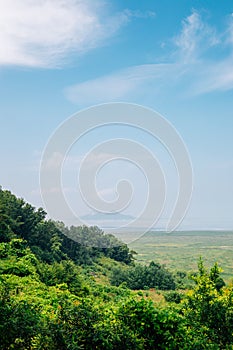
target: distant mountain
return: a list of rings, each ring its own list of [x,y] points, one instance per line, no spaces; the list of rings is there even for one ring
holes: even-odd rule
[[[92,225],[96,225],[102,227],[112,227],[117,226],[113,223],[117,223],[118,226],[120,223],[125,224],[135,220],[135,217],[129,215],[118,213],[94,213],[92,214],[88,214],[81,217],[81,219]]]

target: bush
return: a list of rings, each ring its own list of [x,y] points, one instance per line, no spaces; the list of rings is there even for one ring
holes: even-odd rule
[[[179,304],[183,298],[183,295],[176,291],[171,291],[166,293],[165,292],[164,297],[167,302],[173,302],[177,304]]]
[[[163,290],[174,290],[176,286],[175,281],[171,273],[166,269],[162,266],[153,262],[151,262],[149,266],[143,266],[138,264],[125,269],[117,268],[113,269],[112,274],[110,278],[111,284],[118,286],[123,283],[126,283],[128,288],[135,290],[138,289],[144,289],[155,288]]]
[[[224,349],[233,344],[233,287],[226,290],[221,290],[219,281],[221,281],[220,274],[221,271],[216,263],[208,272],[205,268],[201,259],[199,265],[199,271],[197,275],[193,277],[196,285],[193,290],[188,293],[186,301],[185,301],[183,310],[187,326],[191,331],[192,336],[197,339],[200,337],[205,339],[205,341],[219,346],[219,348]],[[221,283],[222,287],[225,283]]]
[[[33,339],[36,335],[40,327],[40,319],[39,314],[37,309],[24,300],[20,301],[16,301],[11,299],[7,289],[3,286],[2,286],[0,298],[0,348],[5,350],[8,349],[31,349]]]

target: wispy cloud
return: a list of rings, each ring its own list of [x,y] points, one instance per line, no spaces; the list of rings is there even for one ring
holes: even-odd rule
[[[233,13],[231,13],[228,18],[228,22],[227,33],[228,42],[233,46]]]
[[[225,91],[233,88],[233,13],[225,19],[227,24],[223,32],[217,32],[216,28],[212,27],[205,22],[203,20],[198,12],[194,11],[187,19],[183,21],[182,30],[179,36],[175,37],[175,43],[179,49],[179,60],[183,62],[187,67],[187,75],[191,83],[190,84],[189,92],[194,95],[213,92],[214,91]],[[210,50],[212,50],[212,55],[210,55]]]
[[[217,62],[210,62],[197,66],[198,72],[194,78],[192,87],[191,87],[193,95],[208,93],[216,91],[225,91],[233,89],[233,55],[231,55],[225,59],[221,60]]]
[[[68,87],[64,91],[67,98],[73,102],[82,105],[86,105],[96,103],[100,103],[108,101],[113,101],[126,100],[134,96],[135,99],[147,92],[148,86],[155,81],[158,83],[157,90],[163,85],[167,84],[171,75],[176,75],[180,73],[180,68],[178,64],[149,64],[147,65],[142,65],[130,67],[106,76],[91,80]]]
[[[169,55],[170,63],[160,63],[135,66],[132,66],[105,76],[83,82],[66,88],[64,93],[68,99],[80,106],[111,101],[128,100],[138,101],[138,98],[148,97],[152,98],[168,90],[172,85],[177,87],[176,91],[182,90],[182,96],[187,95],[194,95],[206,93],[214,91],[228,90],[233,88],[233,56],[232,52],[233,46],[233,14],[229,18],[228,25],[223,32],[219,32],[206,21],[204,21],[200,13],[194,10],[190,15],[182,21],[180,32],[172,39],[173,43],[173,48]]]
[[[137,10],[131,10],[127,9],[124,11],[125,15],[127,15],[128,18],[132,17],[133,18],[141,18],[143,19],[152,18],[152,19],[156,17],[156,13],[153,11],[145,11],[145,12]]]
[[[129,14],[123,12],[112,16],[106,13],[106,9],[101,0],[97,0],[94,2],[90,0],[41,0],[37,1],[31,0],[0,0],[0,65],[16,65],[36,67],[49,67],[58,66],[62,64],[68,53],[76,52],[80,54],[92,49],[102,44],[104,40],[108,38],[112,35],[124,24],[129,20]]]
[[[218,34],[217,36],[216,30],[203,21],[200,15],[197,11],[193,11],[193,13],[185,19],[182,23],[182,29],[180,33],[174,40],[175,44],[179,49],[178,53],[181,60],[185,63],[190,63],[190,61],[194,61],[205,51],[209,48],[219,43]]]

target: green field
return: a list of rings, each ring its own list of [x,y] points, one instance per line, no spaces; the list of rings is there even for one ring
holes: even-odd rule
[[[152,231],[145,234],[139,239],[129,244],[130,249],[134,250],[139,254],[135,257],[138,261],[147,263],[153,260],[166,265],[169,269],[176,270],[182,270],[191,271],[197,269],[197,261],[201,255],[207,266],[213,265],[214,262],[218,262],[224,271],[223,276],[227,282],[233,279],[233,232],[227,231],[202,231],[174,232],[169,234],[162,232],[152,232]]]

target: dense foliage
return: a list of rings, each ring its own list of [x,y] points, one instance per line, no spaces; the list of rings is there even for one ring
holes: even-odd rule
[[[66,259],[70,259],[79,264],[89,264],[102,254],[116,260],[129,264],[132,260],[132,255],[129,251],[129,248],[112,235],[106,234],[97,227],[86,227],[88,226],[76,227],[72,226],[68,228],[61,222],[56,223],[50,220],[45,220],[46,214],[42,207],[37,210],[29,204],[13,195],[10,191],[5,191],[0,188],[0,240],[5,243],[15,236],[26,240],[32,251],[39,259],[48,263],[57,262]]]
[[[125,283],[127,287],[134,290],[139,289],[145,289],[154,288],[158,289],[165,290],[175,289],[175,281],[173,275],[169,271],[159,264],[154,262],[150,262],[149,266],[138,265],[132,266],[127,269],[117,268],[113,269],[111,277],[111,284],[118,286],[123,283]]]
[[[142,266],[132,262],[132,257],[126,245],[118,245],[115,251],[109,242],[104,249],[100,247],[91,248],[81,244],[79,239],[91,233],[92,239],[98,240],[106,238],[102,231],[96,228],[67,228],[61,223],[57,226],[51,221],[45,221],[45,214],[42,209],[36,210],[22,200],[18,199],[9,192],[0,190],[0,350],[16,349],[65,350],[91,349],[112,350],[193,349],[197,350],[208,349],[233,349],[233,287],[225,285],[220,275],[221,271],[216,263],[209,271],[205,267],[202,260],[199,261],[198,270],[192,277],[194,284],[190,290],[173,290],[182,283],[164,267],[154,262],[147,266]],[[147,289],[151,287],[172,290],[163,292],[167,302],[160,303],[151,301],[146,295],[147,291],[134,292],[126,287],[134,289]],[[180,272],[176,275],[181,279],[185,276]],[[78,237],[76,241],[71,240],[71,235]],[[106,241],[113,242],[111,235]],[[109,277],[114,285],[109,284]]]

